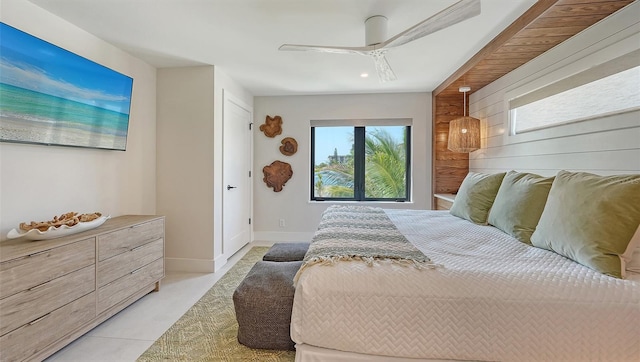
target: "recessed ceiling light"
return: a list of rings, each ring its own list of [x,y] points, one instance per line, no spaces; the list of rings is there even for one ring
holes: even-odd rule
[[[370,75],[367,73],[362,73],[359,75],[363,78],[366,78]]]

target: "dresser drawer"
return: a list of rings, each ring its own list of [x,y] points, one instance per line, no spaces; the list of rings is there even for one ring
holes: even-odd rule
[[[95,317],[95,294],[91,293],[42,317],[40,317],[5,335],[0,338],[0,349],[2,352],[2,361],[18,361],[29,358],[60,338],[80,327],[88,321]]]
[[[155,220],[127,228],[98,236],[98,259],[102,261],[140,246],[163,237],[164,233],[164,220]]]
[[[164,259],[159,259],[143,267],[133,271],[126,275],[98,289],[98,314],[122,301],[139,290],[144,286],[156,282],[164,276]]]
[[[26,290],[85,267],[95,263],[95,238],[89,238],[74,243],[40,252],[24,257],[7,261],[0,264],[0,298],[0,300],[22,291]]]
[[[158,240],[142,245],[111,258],[105,260],[98,263],[98,288],[128,274],[133,271],[142,267],[158,259],[163,258],[164,250],[164,242],[162,238]]]
[[[3,335],[31,321],[36,317],[42,316],[58,308],[95,290],[95,267],[92,265],[79,270],[0,300],[0,335]]]

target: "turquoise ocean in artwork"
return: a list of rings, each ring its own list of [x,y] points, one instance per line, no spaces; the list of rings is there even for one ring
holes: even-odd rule
[[[48,123],[57,127],[81,129],[87,132],[105,134],[118,137],[126,137],[128,125],[128,115],[103,108],[82,103],[6,84],[0,82],[0,108],[1,116],[16,119],[25,122],[37,122],[43,124]]]

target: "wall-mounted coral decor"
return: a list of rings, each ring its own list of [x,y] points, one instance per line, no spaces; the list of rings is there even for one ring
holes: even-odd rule
[[[267,115],[264,124],[260,125],[259,129],[268,137],[272,138],[282,133],[282,124],[283,122],[280,116],[271,117]]]
[[[282,145],[278,148],[283,155],[290,156],[296,153],[297,151],[298,146],[297,142],[294,138],[290,137],[285,137],[281,142]]]
[[[266,183],[267,187],[272,187],[274,192],[280,192],[287,181],[292,177],[293,173],[292,169],[290,164],[285,162],[279,161],[278,160],[273,162],[269,165],[263,168],[263,175],[264,173],[263,181]]]

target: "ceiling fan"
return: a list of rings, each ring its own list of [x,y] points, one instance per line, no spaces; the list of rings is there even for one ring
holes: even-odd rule
[[[326,46],[283,44],[278,49],[282,51],[310,51],[326,53],[347,54],[358,54],[373,57],[376,69],[380,82],[386,82],[398,79],[384,56],[389,49],[405,44],[458,23],[480,14],[481,10],[481,0],[461,0],[436,14],[396,35],[386,40],[387,24],[387,18],[380,15],[372,16],[365,20],[365,38],[366,46],[356,47]]]

